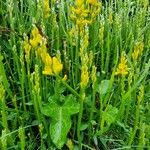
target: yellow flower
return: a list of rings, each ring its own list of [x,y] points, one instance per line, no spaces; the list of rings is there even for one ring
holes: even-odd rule
[[[81,19],[78,19],[76,22],[76,23],[79,27],[83,27],[87,24],[91,24],[93,22],[91,20],[83,19],[85,20]]]
[[[34,27],[32,31],[32,39],[30,39],[30,43],[34,48],[38,46],[42,41],[42,36],[41,36],[37,27]]]
[[[45,64],[51,66],[52,64],[52,60],[51,56],[47,53],[46,52]]]
[[[44,58],[45,55],[45,60],[43,57],[43,59],[45,64],[44,71],[42,73],[46,75],[53,75],[52,66],[52,58],[51,57],[48,53],[44,54],[43,52],[43,56]]]
[[[53,66],[52,64],[53,68],[53,72],[56,74],[60,73],[62,70],[63,66],[59,60],[57,59],[59,58],[53,57]]]
[[[85,9],[84,6],[83,4],[83,6],[75,8],[72,8],[72,11],[78,16],[83,17],[87,17],[89,12],[89,10]]]
[[[32,35],[34,39],[39,33],[39,31],[37,27],[34,27],[32,31]]]
[[[79,8],[80,7],[84,5],[84,0],[76,0],[76,4]]]
[[[86,87],[89,81],[89,77],[88,68],[85,64],[83,67],[82,65],[81,74],[81,80],[80,85],[82,89]]]
[[[37,53],[40,57],[41,55],[42,60],[44,61],[46,53],[47,53],[47,50],[46,43],[42,43],[42,45],[37,49]]]
[[[75,21],[76,25],[81,29],[87,24],[89,24],[92,22],[87,18],[90,12],[89,10],[85,8],[84,1],[85,0],[76,0],[75,5],[76,6],[71,8],[72,14],[71,15],[71,19]]]
[[[45,66],[43,72],[42,73],[46,75],[53,75],[51,66]]]
[[[30,40],[30,43],[34,48],[38,46],[42,40],[42,37],[39,33],[36,37]]]
[[[44,69],[43,74],[48,75],[59,74],[62,70],[63,66],[58,58],[55,57],[51,58],[51,56],[46,52],[42,52],[41,55],[42,61],[43,61],[45,65]]]
[[[115,75],[120,75],[118,74],[123,75],[127,75],[128,73],[129,68],[128,67],[126,63],[127,63],[127,60],[124,53],[123,53],[121,57],[121,60],[119,64],[116,72],[115,71]]]
[[[46,63],[46,60],[47,52],[44,51],[40,53],[41,58],[44,63]]]

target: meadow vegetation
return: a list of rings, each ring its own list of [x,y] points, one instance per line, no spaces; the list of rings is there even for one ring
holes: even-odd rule
[[[150,149],[150,5],[149,0],[43,0],[0,0],[0,136],[0,149],[5,150],[11,149],[14,150],[53,150],[58,149],[67,150],[118,150],[122,149],[137,150]]]

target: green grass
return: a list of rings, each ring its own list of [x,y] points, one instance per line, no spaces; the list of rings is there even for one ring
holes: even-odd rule
[[[23,150],[28,149],[52,150],[59,149],[79,150],[83,149],[92,150],[105,149],[103,150],[135,149],[139,150],[146,149],[150,149],[150,63],[150,4],[148,0],[107,0],[95,3],[85,0],[84,3],[78,4],[77,1],[67,0],[50,0],[46,8],[42,0],[0,0],[0,136],[0,149],[4,150],[9,149]],[[43,74],[43,70],[50,61],[46,62],[46,57],[40,57],[45,51],[52,59],[56,56],[59,61],[53,68],[54,59],[51,66],[53,75],[47,75]],[[37,28],[42,39],[35,48],[30,41],[34,38],[32,30]],[[29,46],[31,46],[30,55],[28,55],[23,44],[27,37]],[[126,72],[125,75],[117,74],[118,69],[121,64]],[[60,64],[64,65],[62,69],[55,73]],[[81,7],[84,6],[83,11],[78,12]],[[41,48],[40,55],[38,49]],[[125,60],[121,61],[124,56]],[[42,41],[46,40],[46,44]],[[45,50],[42,46],[46,46]]]

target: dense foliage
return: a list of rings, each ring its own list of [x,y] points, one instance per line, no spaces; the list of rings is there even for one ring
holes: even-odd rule
[[[32,149],[51,150],[57,149],[82,150],[136,149],[140,150],[145,149],[150,149],[150,43],[150,4],[148,0],[104,0],[106,1],[95,0],[0,0],[0,136],[0,149],[4,150],[9,149],[34,150]]]

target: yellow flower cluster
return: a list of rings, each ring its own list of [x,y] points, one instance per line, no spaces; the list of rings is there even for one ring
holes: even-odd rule
[[[89,7],[90,9],[90,17],[92,21],[94,20],[96,16],[100,13],[101,9],[102,3],[97,0],[88,0],[87,3],[87,4],[91,6]]]
[[[90,24],[91,22],[92,21],[88,20],[89,10],[85,8],[84,0],[76,0],[75,3],[75,7],[72,7],[71,10],[72,12],[71,19],[74,20],[76,25],[80,28],[84,27],[86,24]]]
[[[133,50],[132,56],[133,60],[137,60],[139,56],[141,56],[142,53],[144,49],[144,45],[143,42],[137,42],[134,47],[134,52]]]
[[[32,37],[28,42],[28,39],[25,39],[24,43],[24,47],[26,54],[28,54],[29,55],[31,47],[31,46],[37,51],[35,51],[38,56],[40,56],[45,66],[44,67],[43,74],[47,75],[51,75],[60,73],[62,71],[63,65],[61,64],[60,57],[58,54],[57,56],[59,56],[59,57],[52,57],[47,53],[47,49],[46,45],[47,43],[45,38],[43,38],[39,31],[37,27],[35,26],[32,31]]]
[[[115,75],[127,75],[129,70],[129,69],[126,63],[127,63],[127,59],[126,58],[125,53],[122,53],[120,62],[118,66],[117,71],[116,70]]]
[[[59,74],[62,70],[63,66],[60,61],[57,57],[51,57],[47,52],[45,58],[44,62],[45,66],[44,69],[43,74],[48,75]]]
[[[69,10],[71,10],[70,14],[71,12],[70,18],[74,21],[75,25],[75,27],[74,25],[69,33],[71,43],[74,45],[76,44],[76,39],[77,41],[78,36],[84,36],[84,34],[86,26],[90,25],[94,21],[96,17],[99,13],[101,9],[101,2],[98,2],[98,0],[75,0],[75,5]]]
[[[92,54],[91,52],[88,56],[87,50],[89,43],[89,39],[88,41],[89,37],[89,33],[88,30],[85,29],[84,35],[81,36],[80,43],[81,44],[80,48],[80,52],[79,55],[80,53],[81,65],[81,79],[80,83],[81,89],[84,89],[87,85],[89,81],[89,74],[88,70],[90,66],[91,67],[93,56],[92,58]],[[89,58],[90,56],[90,60]]]
[[[31,47],[32,48],[37,49],[37,53],[41,48],[42,52],[44,48],[42,47],[45,46],[46,48],[45,44],[42,43],[46,42],[43,40],[45,40],[40,33],[37,27],[35,25],[34,27],[31,34],[31,38],[29,40],[28,38],[25,34],[25,38],[24,38],[25,40],[23,42],[23,46],[25,51],[26,59],[29,60],[30,56]]]

